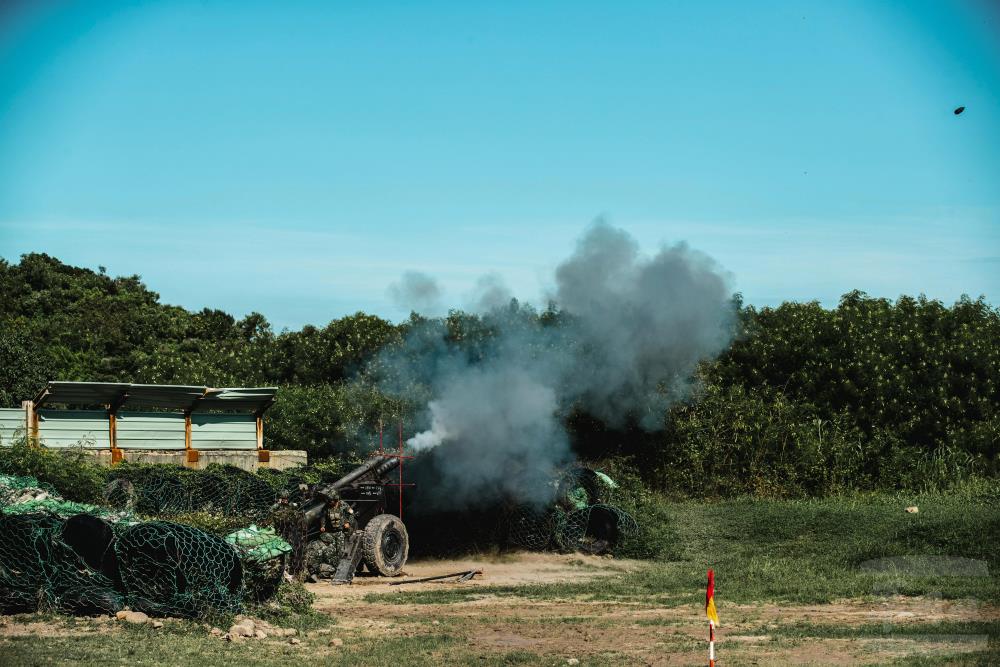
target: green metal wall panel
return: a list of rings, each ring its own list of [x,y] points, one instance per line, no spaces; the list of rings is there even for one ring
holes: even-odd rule
[[[182,413],[156,412],[129,412],[123,411],[118,413],[116,423],[117,444],[120,449],[155,450],[183,450],[185,446],[185,419]]]
[[[224,449],[235,449],[244,450],[257,448],[256,431],[256,421],[253,415],[241,414],[216,414],[194,413],[192,417],[192,448],[201,450]]]
[[[0,446],[9,446],[15,436],[23,436],[25,432],[25,420],[26,414],[24,408],[0,408]]]
[[[110,449],[109,423],[107,412],[102,410],[58,410],[42,409],[37,412],[39,419],[39,438],[44,446],[54,448],[76,447],[81,446],[90,449]]]

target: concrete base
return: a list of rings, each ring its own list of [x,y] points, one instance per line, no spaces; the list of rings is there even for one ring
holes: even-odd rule
[[[231,465],[252,472],[260,468],[269,468],[281,470],[307,464],[307,452],[299,450],[268,451],[270,461],[260,462],[257,451],[225,450],[199,450],[197,462],[188,462],[187,450],[162,451],[142,450],[122,450],[124,460],[132,463],[177,465],[195,469],[203,469],[212,464]],[[113,463],[110,450],[84,450],[103,465],[109,466]]]

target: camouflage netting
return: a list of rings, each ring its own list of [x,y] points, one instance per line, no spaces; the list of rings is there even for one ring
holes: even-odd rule
[[[509,508],[504,517],[508,539],[511,544],[530,550],[548,550],[599,554],[611,552],[625,540],[638,534],[638,525],[632,516],[612,503],[617,484],[603,473],[584,467],[574,467],[564,472],[555,482],[555,500],[547,506],[516,505]]]
[[[142,514],[164,516],[195,512],[204,512],[225,515],[237,515],[253,521],[264,517],[275,500],[276,491],[268,482],[256,475],[231,466],[214,466],[202,471],[166,466],[122,466],[120,470],[113,471],[105,491],[105,500],[110,506],[129,508]]]
[[[211,465],[203,470],[193,470],[181,467],[161,465],[126,465],[118,466],[111,474],[105,492],[106,503],[111,507],[128,508],[143,514],[158,516],[175,516],[181,514],[199,512],[242,517],[256,522],[267,517],[279,493],[297,490],[299,486],[324,481],[333,481],[336,477],[331,471],[305,466],[286,471],[266,469],[252,473],[233,466]]]
[[[137,524],[121,532],[115,544],[122,584],[128,595],[129,604],[133,609],[157,615],[173,615],[193,617],[207,616],[214,612],[236,612],[240,610],[245,596],[243,569],[238,552],[221,538],[189,526],[162,521]]]
[[[0,597],[0,608],[5,612],[24,612],[46,609],[82,614],[111,613],[126,606],[157,615],[201,617],[240,611],[248,602],[261,601],[273,593],[281,579],[287,554],[292,549],[271,530],[250,526],[222,538],[188,525],[163,521],[139,521],[130,513],[64,501],[57,493],[29,477],[0,476]]]
[[[123,608],[123,597],[117,590],[114,582],[98,570],[91,569],[64,539],[65,520],[51,514],[39,513],[35,514],[0,514],[0,589],[0,608],[4,613],[31,612],[40,609],[50,609],[79,614],[110,613]]]
[[[272,520],[276,531],[290,546],[290,550],[286,557],[287,572],[297,575],[303,573],[306,568],[307,553],[309,538],[309,531],[304,514],[294,508],[286,506],[273,513]]]

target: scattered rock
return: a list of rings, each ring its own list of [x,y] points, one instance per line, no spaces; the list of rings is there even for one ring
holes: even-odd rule
[[[155,629],[158,629],[163,627],[164,625],[162,621],[156,620],[151,623],[151,627]]]
[[[115,613],[115,618],[119,620],[123,620],[128,613],[130,613],[130,610],[126,609],[124,609],[119,611]]]
[[[253,637],[255,633],[255,627],[253,621],[247,620],[243,620],[233,625],[229,630],[229,635],[248,637]]]
[[[296,645],[301,644],[301,640],[297,638],[294,637],[289,640],[289,644],[294,645]]]
[[[432,625],[438,625],[441,623],[437,620],[433,620],[432,623]]]
[[[242,640],[242,637],[239,635],[234,635],[230,633],[226,633],[223,638],[228,642],[237,642]]]
[[[129,624],[144,624],[149,622],[150,620],[149,616],[142,612],[128,611],[120,618]]]
[[[919,510],[918,506],[909,506],[904,509],[908,513],[914,514],[919,512]]]
[[[253,636],[257,639],[266,639],[268,635],[262,630],[257,630],[256,629]]]
[[[344,643],[342,639],[338,638],[334,638],[329,641],[329,646],[334,646],[339,647],[343,646]]]
[[[216,627],[212,627],[209,632],[211,636],[220,636],[224,634],[222,630],[220,628]]]
[[[566,664],[571,665],[577,665],[579,664],[579,660],[575,658],[570,658],[566,660]]]

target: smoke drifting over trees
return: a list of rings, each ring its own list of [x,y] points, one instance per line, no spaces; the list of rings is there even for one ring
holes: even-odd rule
[[[432,319],[416,326],[402,345],[381,355],[382,390],[398,394],[422,386],[428,397],[424,429],[407,442],[418,451],[441,446],[435,454],[439,492],[462,502],[508,495],[523,501],[545,502],[554,489],[537,482],[572,456],[563,419],[573,407],[581,408],[615,427],[634,421],[649,431],[662,428],[667,407],[687,394],[691,375],[699,361],[716,355],[729,344],[735,311],[725,275],[711,259],[683,244],[662,248],[654,257],[644,257],[628,233],[599,221],[580,239],[573,254],[556,269],[552,317],[537,317],[534,311],[510,301],[501,306],[496,298],[482,300],[490,307],[481,319],[489,334],[473,348],[447,344],[447,323]]]
[[[441,290],[436,280],[432,277],[418,271],[406,271],[400,281],[389,286],[387,293],[391,300],[397,305],[407,308],[411,308],[426,315],[438,314],[441,307]]]
[[[524,481],[497,481],[498,471],[538,470],[536,441],[546,443],[543,463],[569,456],[569,444],[586,457],[627,456],[650,488],[701,497],[753,494],[811,496],[857,491],[945,489],[974,477],[997,480],[1000,468],[1000,311],[985,300],[965,297],[950,305],[922,297],[878,298],[853,290],[836,307],[790,302],[774,307],[739,306],[734,326],[740,332],[725,351],[699,367],[697,391],[662,414],[656,406],[682,395],[687,387],[684,373],[645,372],[641,361],[630,374],[584,347],[603,323],[591,322],[568,286],[584,280],[551,278],[551,298],[562,311],[504,307],[482,316],[456,310],[430,322],[419,317],[397,324],[361,312],[293,331],[274,332],[260,313],[238,319],[216,308],[193,312],[165,304],[137,277],[115,277],[66,264],[42,254],[28,254],[15,264],[0,260],[0,369],[0,397],[4,407],[17,407],[49,379],[226,386],[280,386],[279,400],[263,419],[268,449],[306,449],[312,461],[332,456],[367,457],[381,422],[425,429],[446,444],[428,449],[419,465],[406,466],[407,481],[418,481],[421,504],[430,491],[452,492],[440,479],[439,458],[469,459],[465,470],[482,474],[497,491],[523,495]],[[603,404],[601,379],[612,370],[626,388],[653,386],[647,380],[661,375],[663,398],[622,402],[638,406],[624,428],[615,428],[584,409],[623,419],[624,411]],[[504,359],[548,392],[554,402],[533,401],[549,422],[513,403],[514,416],[525,420],[523,427],[493,416],[503,401],[526,392],[506,391],[513,375],[498,373]],[[671,259],[686,258],[694,275],[712,281],[721,274],[688,249],[668,248],[652,257],[638,258],[624,274],[651,276]],[[484,410],[459,436],[451,408],[473,390],[488,394]],[[655,345],[686,343],[678,323],[664,340],[654,339],[649,357],[665,354]],[[479,422],[520,433],[522,439],[489,449],[500,437]],[[677,316],[689,301],[658,296]],[[602,281],[600,293],[642,280]],[[427,405],[436,398],[441,416],[435,424]],[[447,380],[469,373],[468,385]],[[680,297],[695,297],[679,280]],[[587,256],[585,239],[573,259]],[[590,346],[610,355],[607,342]],[[584,302],[599,293],[581,289]],[[431,478],[412,479],[420,468]]]

